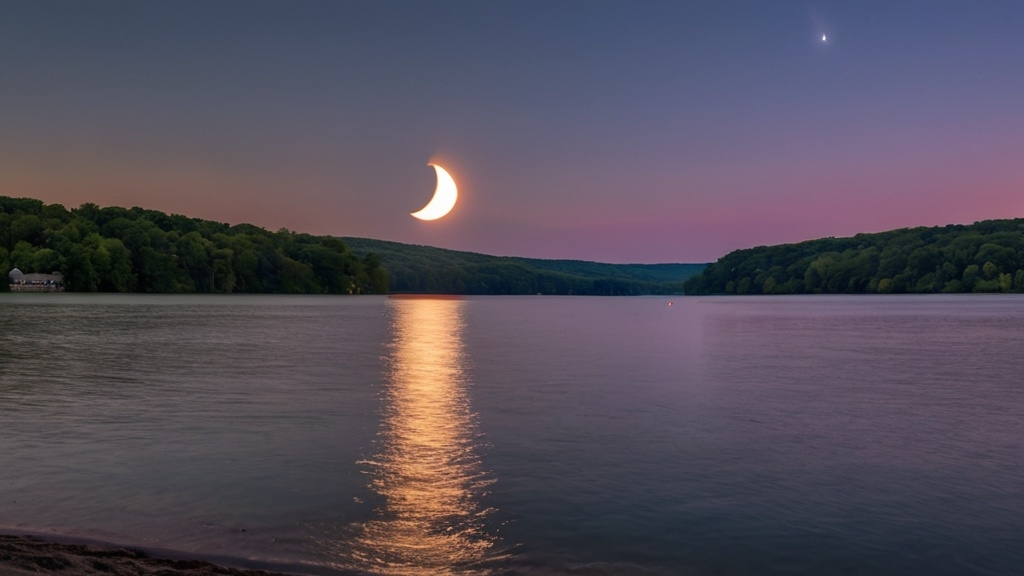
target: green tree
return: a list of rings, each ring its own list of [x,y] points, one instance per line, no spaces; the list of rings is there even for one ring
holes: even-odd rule
[[[1013,289],[1013,276],[1004,273],[999,275],[999,283],[1000,291],[1005,292],[1011,292]]]
[[[382,268],[380,259],[376,254],[370,253],[363,259],[363,263],[370,280],[370,289],[373,293],[380,294],[386,293],[388,289],[388,276],[385,270]]]
[[[29,269],[37,272],[48,273],[59,271],[63,268],[63,258],[57,251],[47,248],[43,248],[35,251],[28,265]]]
[[[229,248],[222,248],[213,250],[213,276],[214,282],[213,291],[219,293],[229,293],[233,292],[236,285],[236,278],[233,267],[233,251]]]
[[[212,255],[214,247],[213,243],[206,239],[198,232],[193,230],[180,237],[175,244],[175,252],[178,257],[178,262],[190,279],[192,285],[197,292],[214,292],[214,269],[212,259]]]
[[[37,246],[42,245],[45,241],[44,231],[45,227],[42,219],[35,215],[24,215],[15,219],[11,225],[10,230],[11,241],[15,243],[24,242]]]
[[[132,292],[136,290],[137,284],[137,279],[133,269],[132,254],[118,238],[104,238],[99,241],[96,252],[97,256],[95,261],[98,262],[98,272],[100,276],[99,290],[115,292]]]
[[[967,291],[973,291],[975,286],[979,280],[979,266],[975,264],[971,264],[965,268],[962,278],[963,287]]]
[[[12,267],[17,267],[24,272],[37,272],[34,269],[35,253],[38,249],[26,241],[19,241],[10,252],[9,259]]]

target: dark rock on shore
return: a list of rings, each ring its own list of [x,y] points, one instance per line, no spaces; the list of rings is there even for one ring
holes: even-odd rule
[[[18,576],[48,574],[67,576],[118,576],[122,575],[143,576],[274,576],[268,572],[228,568],[197,560],[174,560],[153,558],[140,551],[122,548],[109,548],[49,542],[30,536],[0,535],[0,573],[4,576]]]

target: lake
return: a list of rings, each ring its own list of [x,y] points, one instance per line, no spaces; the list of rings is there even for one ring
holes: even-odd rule
[[[474,297],[470,298],[0,294],[0,530],[95,540],[304,574],[599,574],[650,575],[1008,574],[1024,567],[1024,298],[1012,295],[751,297]]]

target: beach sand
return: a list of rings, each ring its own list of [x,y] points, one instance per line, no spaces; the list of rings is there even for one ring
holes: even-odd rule
[[[204,561],[159,559],[131,549],[48,542],[32,536],[0,535],[0,576],[20,576],[46,574],[55,574],[65,576],[118,576],[122,575],[143,576],[202,576],[213,575],[236,576],[273,576],[271,572],[235,569],[218,566]]]

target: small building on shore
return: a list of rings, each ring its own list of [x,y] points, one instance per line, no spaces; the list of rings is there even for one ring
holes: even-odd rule
[[[63,280],[63,275],[59,272],[54,272],[50,274],[35,273],[25,274],[16,267],[8,273],[9,287],[11,291],[54,292],[60,292],[64,291]]]

